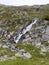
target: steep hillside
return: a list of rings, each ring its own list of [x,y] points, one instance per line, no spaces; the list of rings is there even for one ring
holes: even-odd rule
[[[17,65],[24,65],[22,64],[27,65],[31,65],[29,64],[34,65],[42,65],[40,64],[45,65],[49,65],[49,4],[45,5],[41,5],[27,6],[12,6],[0,5],[0,65],[11,65],[9,64],[14,65],[14,64]],[[33,24],[31,28],[31,29],[24,34],[25,31],[28,30],[29,27],[30,29],[29,25],[30,25]],[[20,34],[22,35],[17,44],[15,41],[17,40],[18,37],[19,39]],[[37,21],[34,25],[34,22],[37,18]],[[27,27],[28,25],[28,28]]]

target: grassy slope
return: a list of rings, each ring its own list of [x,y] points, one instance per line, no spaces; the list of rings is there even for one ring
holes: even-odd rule
[[[41,50],[35,47],[30,45],[26,45],[18,44],[17,47],[22,48],[27,50],[32,54],[32,58],[30,59],[17,58],[14,60],[9,60],[0,62],[0,65],[49,65],[49,56],[47,60],[46,58],[47,57],[40,54],[39,55],[39,50]],[[32,51],[35,50],[34,52]]]
[[[37,58],[33,59],[33,58],[29,60],[27,60],[18,58],[15,60],[10,60],[2,62],[0,62],[0,65],[49,65],[49,61],[42,58]]]
[[[0,57],[6,55],[10,56],[14,56],[15,53],[10,51],[10,49],[0,47]]]
[[[35,17],[39,17],[40,19],[46,19],[49,20],[49,5],[48,6],[43,6],[43,8],[41,9],[38,12],[34,10],[33,7],[6,7],[6,6],[0,6],[0,20],[2,20],[2,24],[0,25],[0,27],[5,27],[6,28],[8,25],[9,28],[8,31],[11,31],[12,30],[13,31],[18,24],[18,27],[16,29],[18,29],[18,27],[20,28],[21,24],[20,25],[18,21],[19,21],[19,19],[22,19],[23,18],[25,19],[25,24],[26,24],[26,22],[30,21],[31,19]],[[28,51],[32,54],[32,59],[23,59],[23,58],[17,58],[16,60],[7,60],[7,61],[2,61],[2,62],[0,62],[0,65],[49,65],[49,53],[46,54],[46,56],[40,55],[39,51],[41,50],[36,48],[36,47],[30,45],[21,45],[21,44],[18,44],[17,47],[19,47],[19,48],[23,48]],[[27,15],[23,13],[25,9],[27,11]],[[14,54],[9,51],[9,55],[13,55]],[[4,13],[1,13],[3,11],[5,10],[5,12]],[[1,47],[0,50],[4,50]],[[45,58],[48,57],[47,61]],[[17,13],[16,15],[13,15],[14,14]],[[36,50],[34,52],[32,50]],[[0,51],[1,54],[3,53]],[[8,54],[8,52],[6,52]],[[17,13],[18,10],[18,13]],[[24,22],[23,25],[24,25]],[[7,12],[9,12],[7,13]],[[13,23],[15,23],[13,24]],[[2,9],[3,8],[3,9]],[[21,12],[21,13],[20,13]],[[13,15],[13,16],[12,16]],[[11,24],[10,24],[11,23]]]

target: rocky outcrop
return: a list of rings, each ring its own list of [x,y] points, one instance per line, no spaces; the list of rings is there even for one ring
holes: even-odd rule
[[[22,50],[18,50],[20,51],[14,55],[17,57],[21,57],[29,59],[33,57],[32,56],[28,51],[27,53],[24,49],[20,49]]]

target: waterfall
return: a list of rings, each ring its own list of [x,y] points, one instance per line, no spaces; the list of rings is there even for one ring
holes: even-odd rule
[[[23,31],[22,29],[19,34],[17,34],[19,35],[14,37],[14,42],[18,43],[22,36],[23,35],[27,32],[31,30],[32,26],[32,25],[36,24],[37,20],[36,18],[36,20],[32,20],[32,22],[24,28],[23,27]]]

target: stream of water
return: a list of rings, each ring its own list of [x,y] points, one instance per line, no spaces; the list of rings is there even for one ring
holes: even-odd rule
[[[32,22],[30,24],[23,28],[23,31],[22,29],[18,35],[14,37],[14,42],[18,43],[22,36],[23,35],[27,32],[30,31],[33,25],[36,24],[37,20],[38,19],[32,20]]]

